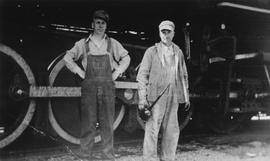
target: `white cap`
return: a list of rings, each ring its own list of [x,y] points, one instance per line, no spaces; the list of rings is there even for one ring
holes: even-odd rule
[[[175,27],[174,23],[172,21],[166,20],[164,21],[162,21],[159,26],[159,30],[161,31],[162,30],[167,30],[174,31]]]

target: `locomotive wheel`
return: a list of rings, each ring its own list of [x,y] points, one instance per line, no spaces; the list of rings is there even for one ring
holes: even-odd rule
[[[26,92],[29,88],[29,86],[35,86],[36,82],[33,74],[30,68],[21,56],[14,51],[10,48],[0,43],[0,72],[1,76],[0,85],[0,102],[1,100],[0,109],[0,126],[2,130],[0,133],[0,148],[5,147],[19,137],[29,124],[33,116],[35,109],[36,104],[35,100],[28,97]]]
[[[180,130],[181,132],[184,129],[190,120],[193,112],[193,106],[191,105],[189,110],[188,111],[184,111],[184,110],[179,108],[178,111],[178,119]],[[145,123],[139,116],[139,115],[137,110],[137,120],[143,129],[145,129]]]
[[[51,98],[49,101],[49,120],[52,127],[59,136],[65,140],[71,143],[76,144],[80,144],[80,109],[79,111],[80,105],[80,98]],[[76,76],[67,69],[64,64],[64,61],[61,59],[53,68],[50,73],[49,78],[49,86],[53,86],[78,87],[80,83],[80,79],[76,78]],[[113,125],[114,131],[118,127],[120,123],[124,116],[125,110],[125,106],[120,100],[116,98],[115,113],[115,120]],[[95,137],[95,142],[99,142],[101,139],[100,135]]]
[[[209,129],[214,132],[216,133],[223,134],[227,134],[232,132],[238,129],[249,119],[250,119],[251,114],[229,112],[225,114],[219,110],[223,109],[221,108],[216,104],[218,103],[215,103],[208,107],[208,109],[204,111],[206,113],[201,112],[201,113],[204,117],[205,122]]]
[[[213,132],[221,134],[227,134],[232,132],[238,129],[249,119],[250,119],[250,115],[244,114],[233,113],[229,113],[223,116],[213,114],[211,118],[207,121],[207,123],[209,127]]]

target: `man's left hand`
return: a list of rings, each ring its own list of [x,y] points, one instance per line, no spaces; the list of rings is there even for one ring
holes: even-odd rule
[[[116,70],[112,73],[112,78],[114,81],[122,74]]]

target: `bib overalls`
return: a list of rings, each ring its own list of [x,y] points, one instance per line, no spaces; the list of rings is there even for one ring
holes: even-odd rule
[[[81,98],[81,149],[91,154],[94,143],[94,139],[97,133],[97,121],[99,124],[100,132],[103,149],[103,154],[109,159],[114,160],[113,139],[113,127],[115,104],[115,90],[114,83],[112,79],[112,71],[110,63],[110,59],[108,53],[106,53],[103,55],[93,55],[90,53],[87,54],[87,64],[85,78],[81,85],[81,89],[82,93]]]

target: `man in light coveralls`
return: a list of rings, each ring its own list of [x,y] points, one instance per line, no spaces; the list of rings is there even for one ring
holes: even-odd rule
[[[159,29],[159,33],[161,41],[150,47],[146,51],[142,60],[140,68],[138,72],[137,79],[139,86],[138,93],[139,91],[139,109],[144,109],[146,105],[150,106],[165,89],[164,93],[152,108],[152,115],[146,123],[143,147],[143,161],[155,161],[160,159],[162,161],[174,161],[180,132],[178,120],[178,108],[181,103],[187,111],[190,105],[188,89],[188,75],[184,58],[184,56],[181,50],[176,44],[172,42],[175,32],[175,26],[173,22],[168,20],[160,22]],[[157,154],[158,135],[160,128],[162,129],[161,148],[160,155]]]

